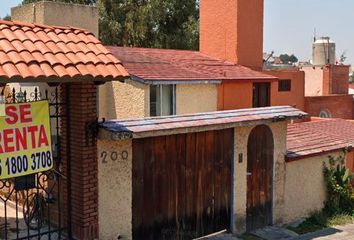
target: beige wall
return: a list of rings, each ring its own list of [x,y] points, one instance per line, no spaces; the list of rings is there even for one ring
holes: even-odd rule
[[[326,155],[286,163],[284,159],[286,151],[286,122],[273,123],[269,125],[272,131],[274,140],[274,163],[273,196],[273,220],[274,224],[285,224],[300,218],[306,217],[314,211],[322,208],[326,196],[325,191],[322,172],[323,161],[328,159]],[[119,235],[125,239],[131,239],[132,229],[132,140],[116,141],[107,141],[100,140],[98,143],[98,156],[99,164],[98,168],[99,188],[99,227],[100,239],[116,239]],[[242,127],[235,128],[234,159],[234,227],[235,233],[243,233],[246,229],[247,180],[247,147],[248,137],[254,126]],[[128,158],[124,161],[120,157],[123,151],[128,151]],[[112,155],[115,151],[118,155],[118,160],[112,160]],[[240,164],[238,160],[239,154],[243,154],[243,160]],[[103,159],[106,153],[105,162]],[[336,153],[333,156],[340,154]]]
[[[113,119],[134,118],[149,116],[149,85],[143,84],[129,80],[127,80],[126,83],[116,82],[109,82],[99,87],[99,118]]]
[[[176,114],[183,114],[204,112],[217,111],[217,85],[213,84],[189,84],[187,85],[176,85]]]
[[[46,1],[42,2],[26,4],[22,6],[15,7],[11,9],[11,14],[12,20],[22,21],[27,22],[34,22],[42,24],[50,25],[67,26],[72,26],[89,30],[97,36],[98,36],[98,11],[97,7],[74,4],[67,4],[58,2]]]
[[[104,240],[117,240],[119,235],[123,239],[132,239],[132,140],[116,141],[108,141],[98,140],[98,192],[99,198],[98,197],[99,230],[99,239]],[[122,155],[127,156],[127,159],[123,159]]]
[[[250,127],[235,128],[234,158],[234,228],[236,233],[243,233],[246,229],[246,215],[247,193],[247,149],[248,137],[254,126]],[[275,176],[273,182],[274,182],[273,197],[274,202],[273,207],[273,215],[274,223],[282,222],[282,214],[284,207],[284,197],[285,191],[284,186],[285,166],[284,155],[286,152],[286,121],[269,125],[272,131],[274,140],[274,166]],[[239,154],[243,154],[243,162],[239,164],[238,159]]]
[[[312,66],[310,67],[303,67],[301,70],[305,72],[305,96],[319,96],[323,95],[323,69],[320,68],[322,67],[315,67],[315,69],[314,70]]]
[[[99,224],[100,239],[112,239],[120,235],[128,239],[131,237],[132,205],[132,175],[131,140],[119,141],[104,141],[100,140],[98,144],[99,170]],[[248,137],[253,127],[235,127],[234,160],[234,211],[235,233],[243,233],[246,228],[246,212],[247,190],[247,147]],[[275,161],[274,166],[275,173],[274,184],[274,223],[280,223],[284,222],[283,215],[286,207],[284,203],[285,187],[285,164],[284,157],[286,146],[286,122],[269,124],[272,131],[274,139],[274,157]],[[109,155],[113,152],[121,153],[123,151],[129,151],[129,158],[125,161],[111,161]],[[108,152],[107,163],[103,163],[103,152]],[[238,154],[243,153],[243,163],[238,163]],[[113,203],[112,199],[116,199]]]
[[[127,80],[126,83],[116,82],[105,83],[105,84],[99,87],[99,117],[109,119],[118,119],[131,118],[150,117],[150,109],[149,102],[150,94],[149,85],[136,82],[137,81]],[[182,114],[215,111],[217,110],[217,85],[213,84],[185,84],[181,85],[176,85],[176,114]]]
[[[324,154],[323,155],[299,160],[298,161],[288,162],[286,165],[286,177],[285,188],[286,192],[284,206],[283,218],[284,222],[289,222],[306,217],[315,211],[322,209],[326,198],[326,192],[323,171],[323,162],[328,162],[328,155]],[[340,152],[329,154],[335,156],[339,156]]]

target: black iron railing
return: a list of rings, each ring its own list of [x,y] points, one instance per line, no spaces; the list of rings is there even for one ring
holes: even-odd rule
[[[60,122],[65,116],[61,114],[60,109],[65,103],[60,100],[59,92],[60,86],[56,86],[43,89],[36,87],[31,91],[12,88],[5,96],[5,91],[0,91],[0,96],[4,97],[6,103],[18,103],[45,100],[49,100],[52,137],[52,149],[54,162],[54,166],[51,170],[27,176],[4,180],[0,180],[0,239],[42,239],[42,236],[46,236],[45,239],[66,239],[70,238],[65,233],[67,228],[65,216],[69,216],[68,209],[62,207],[70,205],[62,202],[67,200],[61,196],[62,189],[66,187],[63,182],[70,181],[62,173],[62,163],[60,137]]]

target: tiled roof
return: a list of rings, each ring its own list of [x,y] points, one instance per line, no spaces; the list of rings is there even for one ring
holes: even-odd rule
[[[292,124],[288,124],[287,149],[287,160],[290,161],[306,157],[324,154],[354,146],[354,121],[341,119],[323,119],[321,120],[317,119],[312,121]]]
[[[68,27],[57,27],[26,23],[6,21],[0,21],[0,82],[6,82],[35,81],[88,80],[106,81],[116,79],[121,79],[129,75],[122,66],[120,61],[109,52],[93,34],[85,30]]]
[[[197,51],[163,49],[141,48],[120,47],[108,46],[108,48],[117,58],[121,60],[123,64],[130,74],[138,78],[143,81],[200,81],[205,81],[238,80],[276,80],[276,77],[252,70],[246,67],[219,60],[208,56]]]
[[[119,139],[132,137],[135,138],[162,135],[178,134],[185,133],[192,131],[200,131],[213,130],[223,128],[230,128],[247,125],[254,124],[254,125],[277,121],[283,121],[291,119],[298,119],[307,116],[307,114],[299,110],[289,106],[279,106],[275,107],[257,108],[213,112],[193,114],[172,116],[121,120],[116,120],[108,121],[102,124],[101,127],[103,131],[101,131],[102,135],[109,139]]]

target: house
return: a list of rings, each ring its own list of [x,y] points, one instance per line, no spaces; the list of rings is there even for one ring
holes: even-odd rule
[[[238,65],[229,62],[216,59],[196,51],[139,48],[117,47],[111,46],[107,48],[125,65],[123,66],[130,72],[131,80],[121,83],[114,83],[101,87],[102,93],[102,106],[103,115],[108,119],[182,114],[204,112],[228,109],[234,109],[229,103],[224,103],[224,99],[229,99],[237,105],[237,108],[252,107],[252,97],[246,94],[245,89],[241,87],[247,82],[256,84],[260,82],[272,82],[277,80],[275,77]],[[237,83],[238,88],[225,87],[223,85]]]
[[[109,119],[116,118],[136,117],[191,113],[220,110],[227,110],[254,107],[286,105],[291,105],[300,109],[304,109],[304,78],[303,73],[297,69],[277,71],[263,71],[263,1],[248,1],[244,3],[239,1],[225,1],[221,4],[211,1],[201,1],[200,12],[200,51],[169,50],[119,47],[110,46],[109,49],[120,59],[131,75],[131,81],[126,81],[126,84],[115,83],[100,87],[104,98],[103,102],[109,104],[101,104],[101,116]],[[109,97],[115,95],[115,101]],[[129,103],[129,108],[124,107]],[[166,86],[167,82],[171,86]],[[164,95],[161,99],[159,95]]]
[[[290,180],[286,178],[287,170],[285,159],[286,149],[287,121],[306,117],[305,113],[288,106],[258,108],[151,118],[107,121],[101,125],[98,144],[98,155],[99,159],[98,174],[99,183],[98,216],[100,224],[99,233],[100,239],[114,239],[118,237],[125,239],[172,239],[179,238],[192,239],[226,229],[235,233],[241,233],[272,224],[282,224],[292,220],[292,205],[297,206],[297,201],[285,202],[285,186]],[[296,185],[298,178],[294,177],[290,184]],[[257,156],[262,156],[263,161],[257,161]],[[256,181],[261,178],[265,181]]]
[[[81,29],[9,22],[0,25],[4,33],[0,38],[9,49],[4,49],[1,67],[6,65],[1,75],[2,83],[15,82],[34,84],[41,80],[54,86],[60,92],[53,104],[56,131],[60,133],[56,147],[59,154],[57,172],[50,176],[51,181],[65,177],[63,184],[57,184],[54,193],[62,193],[57,211],[63,205],[63,214],[52,221],[59,225],[59,234],[63,231],[80,239],[100,239],[135,238],[166,239],[176,236],[187,238],[197,237],[220,230],[227,229],[235,233],[241,233],[272,224],[283,224],[305,216],[322,206],[319,202],[324,200],[321,166],[329,154],[337,154],[351,146],[350,137],[343,134],[331,135],[338,132],[334,128],[329,134],[326,127],[314,126],[312,131],[305,127],[331,122],[307,122],[287,127],[288,121],[302,119],[308,115],[304,112],[289,106],[250,108],[245,107],[268,105],[280,97],[271,93],[285,92],[277,104],[291,101],[300,106],[299,99],[292,98],[303,85],[301,70],[275,72],[283,82],[261,70],[258,59],[250,57],[244,49],[258,55],[259,41],[245,49],[247,41],[242,37],[231,34],[230,41],[236,41],[241,48],[233,49],[235,42],[231,42],[231,53],[219,49],[214,53],[206,46],[201,52],[126,48],[109,48],[113,51],[121,50],[128,54],[123,62],[127,67],[139,63],[136,75],[132,74],[127,83],[134,89],[125,88],[126,95],[135,94],[136,89],[142,88],[141,97],[125,102],[127,107],[143,102],[142,113],[158,115],[157,94],[176,104],[168,107],[159,104],[160,113],[178,111],[179,105],[173,95],[183,88],[196,87],[188,97],[198,96],[206,106],[187,101],[195,110],[183,115],[107,121],[97,126],[97,100],[115,96],[116,91],[96,94],[97,85],[112,80],[127,80],[127,73],[121,62],[90,33]],[[245,20],[248,13],[261,13],[260,1],[227,1],[226,7],[231,7],[230,19],[234,32],[250,29]],[[299,181],[304,190],[311,191],[314,183],[318,189],[319,199],[309,194],[299,199],[295,196],[299,188]],[[203,113],[192,113],[210,106],[220,109],[234,108],[241,102],[246,103],[243,109]],[[30,62],[19,57],[14,60],[8,56],[13,53],[20,55],[24,51],[34,55]],[[157,64],[159,75],[151,71],[144,73],[144,63],[152,68]],[[202,1],[202,10],[207,6],[214,6],[212,1]],[[33,48],[17,49],[24,41]],[[38,75],[31,75],[33,67],[40,70]],[[232,16],[236,8],[238,12],[236,24]],[[26,66],[16,72],[13,66]],[[214,55],[223,53],[228,59]],[[65,53],[59,45],[69,48]],[[62,216],[66,225],[61,229]],[[215,65],[224,71],[213,70]],[[21,41],[15,36],[26,36]],[[241,74],[245,74],[243,79],[236,79]],[[343,122],[334,126],[347,126]],[[215,8],[209,12],[220,13]],[[247,24],[239,28],[238,24]],[[260,155],[263,161],[257,161]],[[83,58],[75,59],[83,54]],[[344,132],[350,133],[350,128]]]
[[[200,51],[149,49],[109,46],[110,50],[121,60],[128,70],[132,77],[124,83],[107,83],[99,87],[99,118],[111,119],[201,112],[267,106],[290,105],[302,110],[309,112],[311,116],[333,117],[353,119],[353,100],[344,90],[347,79],[345,77],[348,66],[331,65],[326,67],[320,66],[309,66],[293,67],[289,69],[263,69],[263,1],[254,0],[242,2],[237,0],[227,1],[223,4],[205,0],[200,2]],[[36,8],[35,17],[31,8],[22,6],[13,9],[13,19],[31,21],[35,20],[41,23],[78,25],[97,32],[98,14],[94,7],[83,7],[83,11],[79,10],[80,5],[68,6],[63,3],[35,3]],[[70,19],[58,14],[54,19],[51,12],[70,11]],[[22,90],[29,86],[22,84],[14,87]],[[81,20],[86,18],[91,20],[86,22]]]
[[[323,164],[328,162],[329,156],[336,157],[341,156],[347,150],[346,164],[353,172],[354,152],[350,151],[354,143],[354,121],[339,119],[311,119],[311,121],[287,124],[286,120],[306,118],[306,113],[291,108],[292,107],[279,107],[247,109],[152,118],[107,121],[101,125],[99,141],[99,218],[101,223],[100,236],[103,240],[117,237],[139,239],[143,236],[147,238],[158,239],[182,237],[189,239],[202,236],[225,229],[238,234],[271,224],[280,225],[290,223],[306,217],[323,208],[326,197],[326,191],[323,173]],[[263,161],[256,164],[252,159],[260,155]],[[266,181],[257,182],[257,176]],[[115,180],[115,185],[111,184],[112,176]],[[111,197],[118,200],[112,202]]]

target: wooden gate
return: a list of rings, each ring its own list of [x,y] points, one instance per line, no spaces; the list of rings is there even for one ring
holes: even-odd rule
[[[272,198],[273,166],[273,158],[274,146],[272,133],[269,127],[265,125],[261,125],[254,128],[251,132],[248,140],[247,179],[247,231],[251,231],[255,229],[260,228],[272,224]]]
[[[133,239],[190,239],[202,236],[228,228],[230,224],[230,198],[231,164],[233,140],[233,129],[183,134],[133,140]]]

